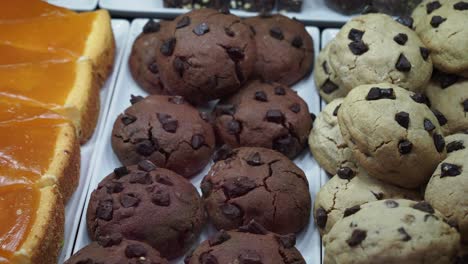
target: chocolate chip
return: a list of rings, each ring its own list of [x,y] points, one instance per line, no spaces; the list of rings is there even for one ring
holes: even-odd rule
[[[400,17],[396,19],[397,22],[411,29],[413,28],[413,24],[414,20],[413,21],[412,17],[408,16],[402,16],[404,17]]]
[[[235,154],[231,148],[227,145],[226,144],[222,146],[216,151],[215,152],[213,156],[213,161],[216,162],[221,160],[225,160]]]
[[[129,258],[139,258],[144,257],[147,255],[147,251],[145,247],[139,244],[131,244],[127,246],[125,250],[125,255]]]
[[[113,214],[113,201],[111,200],[102,200],[104,201],[99,201],[98,204],[96,211],[96,217],[103,220],[108,221],[112,220]]]
[[[176,56],[173,61],[173,66],[176,73],[177,71],[178,76],[181,78],[182,78],[185,70],[185,62],[182,57]]]
[[[222,185],[222,187],[224,192],[227,197],[232,198],[241,196],[247,193],[256,187],[256,183],[251,179],[245,176],[241,176],[239,177],[226,179]]]
[[[130,177],[129,182],[132,184],[137,184],[135,183],[142,184],[151,184],[152,182],[152,180],[149,174],[147,173],[139,172],[137,172],[130,175]]]
[[[457,75],[444,73],[440,72],[436,72],[434,75],[436,80],[438,81],[442,89],[448,88],[450,86],[456,83],[459,79],[459,78]]]
[[[192,136],[191,141],[191,145],[194,150],[198,150],[200,148],[205,144],[205,140],[203,135],[200,134],[196,134]]]
[[[124,114],[121,118],[121,122],[126,126],[130,124],[135,122],[137,119],[138,118],[130,115]]]
[[[239,256],[239,264],[261,264],[263,263],[260,255],[259,254],[252,250],[244,250]]]
[[[447,153],[449,153],[463,149],[465,149],[464,143],[461,141],[454,141],[447,144]]]
[[[107,193],[111,194],[114,193],[118,193],[122,192],[124,188],[122,183],[118,182],[112,182],[105,185],[107,192]]]
[[[435,212],[435,211],[431,205],[428,202],[424,201],[420,201],[412,206],[414,209],[422,211],[427,213],[434,214]]]
[[[168,186],[172,186],[174,185],[172,181],[167,175],[163,175],[157,174],[155,178],[155,181],[158,183],[163,184]]]
[[[430,54],[430,50],[424,47],[420,47],[420,52],[422,57],[426,62],[427,60],[428,59]]]
[[[284,38],[284,36],[281,29],[278,27],[274,27],[272,28],[271,28],[269,32],[270,36],[274,38],[279,40],[283,40]]]
[[[213,185],[209,179],[204,178],[200,186],[201,192],[202,190],[203,197],[207,197],[211,194],[213,186]]]
[[[432,111],[436,117],[440,125],[440,126],[444,126],[448,121],[444,115],[439,111],[435,109],[432,109]]]
[[[158,74],[159,72],[158,66],[156,62],[154,61],[152,62],[149,64],[148,63],[148,67],[147,67],[150,72],[154,74]]]
[[[132,94],[131,96],[130,103],[133,105],[143,100],[145,98],[141,96],[135,96]]]
[[[128,174],[129,172],[127,168],[128,167],[123,166],[115,169],[114,168],[114,173],[116,177],[116,178],[120,178]]]
[[[285,88],[281,87],[282,86],[278,86],[274,88],[274,91],[275,95],[279,95],[282,96],[286,94],[286,92]]]
[[[231,48],[226,48],[226,51],[231,60],[232,60],[235,62],[237,62],[243,59],[244,59],[245,56],[243,51],[241,48],[235,47],[229,47]]]
[[[238,207],[232,204],[228,203],[221,205],[221,210],[223,214],[227,217],[231,219],[237,219],[241,217],[242,213]]]
[[[148,160],[143,160],[138,163],[138,168],[146,172],[150,172],[156,169],[157,167],[154,163]]]
[[[157,113],[157,117],[162,126],[162,127],[165,131],[170,133],[174,133],[177,131],[178,125],[178,120],[172,118],[172,116],[168,114],[161,113]]]
[[[316,119],[316,115],[314,113],[310,113],[310,115],[312,123],[314,123],[315,119]]]
[[[433,136],[433,140],[437,151],[440,153],[442,153],[445,147],[445,141],[443,136],[439,134],[434,134]]]
[[[359,245],[362,241],[366,239],[367,235],[367,231],[359,229],[355,229],[352,234],[350,238],[346,240],[347,244],[351,247],[354,247]]]
[[[322,68],[325,73],[325,74],[329,75],[330,73],[328,68],[328,64],[327,61],[324,61],[322,64]]]
[[[446,18],[444,18],[440,16],[433,16],[431,19],[430,23],[433,28],[438,28],[440,24],[441,24],[446,21]]]
[[[431,218],[435,220],[435,221],[439,221],[439,218],[436,216],[432,214],[426,214],[424,217],[424,222],[426,222]]]
[[[183,16],[182,19],[179,20],[176,25],[176,29],[184,28],[185,27],[189,25],[190,25],[191,21],[190,17],[186,16]]]
[[[352,28],[349,32],[348,35],[348,39],[355,42],[361,41],[363,36],[365,32],[357,29]]]
[[[218,264],[217,258],[209,252],[205,252],[200,255],[199,260],[200,264]]]
[[[380,192],[376,192],[378,193],[372,191],[370,192],[374,195],[377,200],[382,200],[384,197],[384,193]]]
[[[119,233],[111,233],[113,234],[103,236],[99,236],[97,242],[103,247],[110,247],[116,245],[118,245],[122,242],[123,238],[121,234]]]
[[[369,49],[367,45],[362,41],[356,41],[348,44],[348,46],[350,50],[353,54],[358,56],[363,54],[367,52]]]
[[[132,194],[123,194],[122,196],[121,194],[120,201],[121,205],[125,208],[135,207],[139,205],[140,199],[134,196],[136,195]]]
[[[232,135],[235,135],[240,133],[242,129],[241,124],[239,121],[235,120],[232,120],[228,122],[227,127],[228,133]]]
[[[337,172],[338,177],[345,180],[349,180],[353,178],[354,176],[354,172],[351,168],[347,167],[342,167],[338,169]]]
[[[322,229],[326,227],[326,225],[328,218],[328,214],[326,210],[324,208],[320,207],[316,210],[315,214],[316,222],[318,227]]]
[[[386,88],[372,87],[369,91],[366,97],[366,100],[373,101],[371,100],[388,99],[396,99],[393,88]]]
[[[186,101],[185,100],[182,96],[172,96],[168,98],[168,102],[178,105],[185,104]]]
[[[439,1],[435,1],[431,2],[430,1],[427,5],[426,3],[426,8],[427,14],[431,14],[434,10],[438,9],[442,6],[441,5]]]
[[[301,108],[300,104],[296,103],[292,104],[289,108],[292,112],[297,113],[299,113],[301,109]]]
[[[231,238],[231,237],[226,231],[222,230],[218,232],[208,240],[209,244],[211,247],[222,244],[223,243]]]
[[[397,123],[401,126],[406,129],[408,129],[410,120],[409,115],[409,113],[405,112],[400,112],[396,114],[395,115],[395,119]]]
[[[405,72],[409,72],[411,69],[411,64],[404,54],[400,54],[399,58],[398,59],[396,65],[395,63],[395,67],[398,71]]]
[[[280,152],[289,157],[289,156],[293,155],[291,153],[292,148],[293,150],[295,146],[295,141],[291,134],[287,134],[287,135],[282,136],[274,139],[273,144],[273,149]]]
[[[292,41],[291,44],[293,47],[297,48],[301,48],[303,45],[303,41],[301,37],[299,36],[295,36]]]
[[[461,167],[457,165],[449,163],[445,163],[445,162],[441,164],[441,178],[448,177],[452,177],[460,175],[462,171]]]
[[[384,202],[387,207],[390,208],[397,208],[399,205],[396,201],[392,200],[385,200]]]
[[[262,91],[257,91],[256,93],[255,91],[254,99],[258,101],[265,102],[269,101],[268,100],[266,93]]]
[[[151,155],[156,149],[151,140],[146,139],[139,142],[138,143],[136,147],[136,152],[140,155],[147,157]]]
[[[247,225],[241,226],[239,227],[238,231],[242,232],[246,232],[254,234],[265,235],[269,232],[261,225],[254,220],[251,220]]]
[[[398,228],[398,232],[403,235],[402,240],[403,241],[407,242],[407,241],[411,240],[411,237],[406,231],[403,227],[399,227],[401,228]]]
[[[355,205],[357,206],[353,206],[349,208],[346,208],[344,212],[343,217],[346,217],[352,215],[356,213],[361,209],[360,206],[361,205]]]
[[[193,33],[197,35],[197,36],[201,36],[209,32],[209,27],[206,23],[202,23],[198,25],[193,29]]]
[[[258,152],[254,152],[256,153],[251,154],[247,157],[246,162],[251,166],[260,166],[264,164],[265,163],[261,161],[261,157],[259,153]]]
[[[168,192],[160,189],[155,191],[152,196],[152,202],[156,205],[166,207],[170,205],[171,201],[170,196]]]
[[[266,114],[266,119],[268,122],[279,123],[283,123],[285,119],[284,115],[283,114],[280,110],[272,109],[274,110],[268,110]]]
[[[468,10],[468,2],[461,1],[453,5],[453,7],[456,11],[457,10],[461,11]]]
[[[334,83],[329,79],[328,78],[322,86],[321,85],[321,90],[326,94],[330,94],[335,91],[339,89],[339,86]]]
[[[402,155],[409,154],[411,152],[413,145],[410,141],[406,140],[401,140],[398,145],[398,147],[400,154],[404,154]]]
[[[234,115],[236,111],[236,109],[234,105],[226,104],[228,105],[218,105],[215,107],[215,111],[221,115]]]
[[[430,100],[423,94],[419,93],[415,93],[410,96],[414,101],[418,103],[425,104],[429,107],[431,106]]]
[[[166,40],[161,44],[160,51],[163,55],[167,56],[171,56],[173,53],[176,43],[176,39],[174,38],[170,38]]]
[[[285,235],[277,235],[275,236],[281,246],[282,246],[286,249],[292,248],[295,246],[296,242],[296,235],[293,233]]]
[[[212,117],[211,113],[207,112],[199,112],[199,114],[200,118],[206,122],[211,123],[212,123]]]
[[[225,27],[224,30],[227,36],[232,37],[236,36],[235,35],[235,32],[230,29],[231,28]]]
[[[340,104],[334,109],[333,114],[333,116],[337,116],[339,110],[341,106],[341,104]]]
[[[407,35],[403,33],[401,33],[397,34],[394,38],[394,41],[400,45],[405,45],[408,40],[408,36]]]
[[[143,32],[144,34],[153,33],[159,32],[161,26],[159,22],[155,22],[155,21],[151,19],[144,25],[143,30]]]
[[[465,100],[464,100],[462,104],[463,106],[464,112],[468,112],[468,99],[467,99]]]
[[[432,122],[428,119],[424,119],[424,129],[429,132],[433,131],[436,128]]]

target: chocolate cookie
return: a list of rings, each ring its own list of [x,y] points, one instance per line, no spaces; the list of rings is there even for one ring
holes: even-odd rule
[[[95,263],[106,264],[118,264],[122,263],[133,264],[169,264],[169,262],[160,256],[159,252],[148,245],[144,243],[136,241],[122,239],[122,235],[115,233],[109,236],[103,237],[97,242],[93,242],[80,250],[68,259],[64,264],[91,264]]]
[[[237,91],[250,76],[253,71],[256,58],[256,46],[252,31],[236,16],[219,12],[212,9],[201,9],[189,12],[176,18],[171,24],[170,35],[165,38],[155,58],[158,62],[160,76],[165,88],[169,93],[182,96],[194,103],[201,103],[226,96]]]
[[[221,231],[199,245],[192,254],[186,257],[185,264],[206,264],[243,263],[258,264],[262,263],[275,264],[304,264],[306,263],[299,251],[295,247],[295,235],[291,234],[282,236],[269,232],[256,222],[252,221],[248,225],[240,227],[237,231]]]
[[[186,177],[192,176],[204,168],[209,161],[215,146],[215,141],[213,129],[206,116],[198,111],[179,96],[168,96],[152,95],[135,103],[116,119],[112,134],[112,148],[123,165],[131,165],[146,159],[150,160],[158,166],[172,170]]]
[[[311,199],[308,187],[308,182],[304,172],[285,156],[278,152],[269,149],[244,147],[236,149],[223,156],[215,155],[217,161],[203,180],[201,186],[206,209],[212,221],[217,229],[230,230],[246,224],[253,219],[269,230],[281,234],[296,233],[303,229],[309,222],[311,203]],[[226,157],[226,159],[218,160]]]
[[[301,152],[307,141],[308,135],[312,125],[312,120],[306,103],[294,91],[289,88],[276,83],[269,83],[257,81],[250,82],[236,94],[219,102],[214,111],[216,117],[215,124],[215,129],[221,141],[233,147],[245,146],[269,148],[274,149],[284,154],[290,158],[293,158]]]
[[[255,76],[266,81],[276,82],[288,85],[292,85],[300,80],[305,76],[311,73],[313,65],[314,59],[313,40],[302,23],[279,14],[268,16],[259,16],[247,19],[244,21],[254,29],[257,48],[257,60],[255,66]]]
[[[121,233],[124,238],[147,243],[160,252],[162,256],[171,259],[182,255],[195,241],[200,233],[206,218],[202,200],[193,185],[181,176],[171,171],[157,167],[149,161],[144,160],[133,166],[116,168],[113,172],[101,181],[97,188],[91,195],[87,212],[87,227],[91,238],[95,240],[103,236],[109,236],[114,233]]]

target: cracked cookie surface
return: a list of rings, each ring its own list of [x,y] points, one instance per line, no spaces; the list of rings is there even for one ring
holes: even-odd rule
[[[309,221],[311,206],[311,199],[308,187],[308,182],[304,172],[285,156],[278,152],[269,149],[244,147],[232,150],[226,158],[215,163],[201,184],[205,206],[210,217],[216,228],[228,230],[244,225],[253,220],[259,223],[269,230],[280,234],[297,233],[307,225]]]
[[[459,0],[445,0],[441,1],[425,0],[414,10],[412,16],[414,20],[415,31],[431,52],[431,56],[435,68],[439,69],[445,72],[459,74],[468,77],[468,46],[466,42],[468,38],[468,27],[466,26],[468,22],[468,2]]]
[[[215,139],[213,129],[207,117],[179,96],[170,96],[152,95],[138,101],[128,108],[116,119],[112,133],[112,148],[123,165],[132,165],[147,159],[152,161],[158,166],[172,170],[186,177],[192,176],[204,168],[209,161],[215,146]]]
[[[442,215],[431,207],[427,202],[417,202],[399,199],[401,200],[385,200],[368,203],[361,206],[360,210],[338,221],[324,238],[325,251],[324,264],[364,264],[377,263],[400,264],[428,264],[432,263],[445,264],[453,264],[458,249],[460,237],[456,230],[445,223]]]
[[[412,91],[421,91],[429,80],[432,72],[432,62],[427,49],[413,30],[395,21],[389,16],[381,14],[368,14],[354,18],[344,25],[336,37],[330,42],[328,65],[338,77],[335,86],[348,91],[360,85],[386,82],[391,83]],[[318,84],[318,89],[329,89],[330,84],[325,82]]]
[[[254,76],[265,81],[277,82],[287,85],[292,85],[308,75],[312,70],[314,59],[313,40],[301,22],[289,18],[280,14],[260,16],[244,19],[245,23],[250,25],[254,30],[257,49],[257,59],[254,72]]]
[[[445,143],[438,120],[434,114],[424,102],[424,96],[410,92],[400,87],[386,83],[372,85],[362,85],[352,90],[344,100],[338,112],[338,121],[344,140],[353,151],[353,156],[364,169],[372,176],[392,184],[407,188],[416,188],[427,182],[439,163],[446,156]]]
[[[306,262],[300,253],[295,247],[295,241],[296,239],[294,234],[284,235],[279,235],[266,231],[262,226],[255,222],[250,222],[249,224],[241,227],[237,230],[227,231],[221,231],[199,245],[192,254],[187,256],[185,260],[185,264],[240,263],[257,263],[280,264],[305,264]]]
[[[169,93],[182,96],[193,103],[202,103],[229,95],[237,91],[253,72],[256,59],[256,46],[252,31],[239,17],[222,13],[212,9],[201,9],[189,12],[176,18],[170,25],[169,32],[160,48],[156,53],[156,58],[158,62],[160,75],[165,87]]]
[[[158,168],[149,161],[141,161],[138,165],[117,168],[109,175],[100,182],[97,188],[91,195],[87,212],[87,225],[90,236],[95,240],[103,236],[109,236],[114,233],[120,233],[124,238],[147,243],[160,252],[162,256],[171,259],[182,255],[197,239],[206,220],[206,215],[202,200],[194,186],[183,177],[169,170]]]
[[[131,264],[169,264],[169,262],[160,256],[159,252],[158,252],[147,244],[141,242],[123,239],[120,234],[112,234],[111,236],[103,237],[97,242],[93,242],[80,250],[63,263],[68,264],[91,264],[95,263],[106,264],[124,263]]]
[[[337,114],[344,99],[340,98],[334,100],[327,105],[317,117],[314,123],[308,139],[309,146],[314,158],[327,173],[334,175],[340,167],[349,167],[353,169],[357,167],[356,162],[352,156],[352,150],[348,147],[343,138],[339,127]]]
[[[428,84],[425,92],[431,103],[431,107],[438,110],[445,118],[445,122],[442,128],[444,135],[450,135],[459,132],[468,132],[468,80],[459,76],[447,74],[438,71],[433,77],[430,83]]]
[[[150,19],[143,28],[143,32],[138,36],[133,45],[129,60],[129,68],[133,78],[144,90],[151,94],[167,94],[167,93],[160,79],[159,72],[159,68],[155,56],[161,45],[168,28],[168,22],[164,21],[156,22]]]
[[[236,94],[220,101],[214,110],[215,119],[215,130],[221,141],[235,148],[240,146],[259,147],[274,149],[284,154],[290,158],[294,158],[302,151],[306,144],[309,133],[312,126],[312,121],[308,107],[304,100],[295,93],[292,89],[277,83],[266,83],[258,81],[251,81]]]
[[[421,196],[418,191],[405,189],[389,184],[369,176],[362,168],[349,173],[349,168],[346,168],[330,179],[320,190],[316,196],[314,206],[314,214],[315,222],[322,236],[329,232],[335,223],[342,218],[344,214],[349,214],[360,209],[361,206],[369,202],[386,199],[399,199],[401,198],[413,200],[421,200]]]
[[[457,228],[461,235],[462,242],[468,244],[468,199],[467,195],[468,185],[468,149],[460,149],[450,153],[448,157],[437,167],[428,184],[425,191],[425,198],[434,208],[438,210],[448,219],[448,223]]]

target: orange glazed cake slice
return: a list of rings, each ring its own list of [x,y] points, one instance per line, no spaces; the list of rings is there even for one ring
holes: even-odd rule
[[[41,105],[44,107],[55,110],[63,114],[72,121],[77,130],[77,133],[82,143],[89,139],[93,133],[97,120],[99,112],[99,82],[94,74],[92,74],[92,65],[89,59],[83,59],[78,61],[46,61],[31,63],[0,65],[0,95],[8,97],[12,100],[18,100]],[[15,54],[20,55],[16,58],[31,56],[32,62],[38,57],[42,57],[40,53],[36,56],[29,51],[23,54],[24,50],[12,48]]]
[[[7,20],[20,20],[34,18],[38,17],[53,16],[62,16],[72,14],[76,13],[75,12],[56,6],[47,3],[47,2],[40,0],[5,0],[0,3],[1,12],[0,13],[0,21]]]
[[[94,12],[82,13],[74,15],[43,17],[10,23],[0,23],[0,43],[14,46],[26,49],[44,52],[50,51],[67,52],[72,56],[77,58],[84,57],[89,58],[93,63],[94,71],[97,75],[102,85],[112,69],[114,59],[115,45],[108,12],[104,10],[99,10]]]

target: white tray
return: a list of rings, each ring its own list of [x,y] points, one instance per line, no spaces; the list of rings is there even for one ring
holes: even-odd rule
[[[98,0],[47,0],[48,3],[59,6],[78,11],[87,11],[94,10],[97,6]],[[3,0],[6,1],[8,0]]]
[[[86,219],[86,212],[90,194],[96,187],[100,181],[117,167],[121,166],[111,147],[111,134],[114,122],[118,115],[126,109],[129,105],[130,94],[146,96],[148,94],[140,88],[134,81],[130,73],[128,65],[128,59],[134,40],[141,31],[143,26],[148,21],[145,19],[136,19],[132,23],[126,49],[124,53],[123,64],[120,70],[115,92],[111,104],[108,117],[104,126],[104,131],[100,135],[100,139],[93,157],[93,162],[89,172],[91,180],[90,186],[86,200],[86,204],[82,215],[75,246],[73,250],[75,252],[90,243],[90,239],[87,232]],[[297,247],[302,253],[308,263],[319,263],[321,256],[321,245],[319,235],[311,218],[309,226],[298,236]],[[294,160],[299,167],[304,170],[309,181],[311,196],[314,197],[320,187],[320,168],[313,159],[309,151],[305,150],[299,157]],[[310,111],[316,114],[320,111],[320,104],[319,97],[315,89],[312,74],[310,77],[297,84],[293,87],[308,104]],[[307,29],[314,39],[314,48],[316,53],[318,52],[320,40],[319,30],[314,27],[308,27]],[[199,174],[191,180],[200,193],[199,185],[201,181],[208,171],[211,164]],[[210,227],[206,227],[200,237],[199,242],[205,240],[209,234],[213,234],[214,230]],[[171,263],[184,263],[181,258]]]
[[[98,141],[97,140],[102,132],[111,100],[111,96],[114,90],[117,77],[121,63],[123,53],[127,40],[129,29],[129,22],[121,19],[112,19],[112,27],[116,42],[116,52],[115,67],[113,72],[103,87],[100,92],[100,101],[101,105],[98,122],[93,136],[85,145],[81,146],[81,159],[80,178],[78,187],[66,206],[65,213],[65,233],[63,249],[59,258],[59,263],[62,263],[70,255],[73,248],[76,236],[76,233],[81,215],[90,180],[89,171],[92,153],[95,152]]]
[[[189,9],[177,8],[165,8],[163,5],[163,0],[100,0],[99,3],[100,8],[107,9],[114,14],[133,17],[146,17],[171,18],[189,11]],[[338,25],[343,24],[350,19],[350,16],[345,16],[331,10],[324,4],[324,0],[304,0],[304,1],[301,13],[287,12],[283,13],[290,17],[294,17],[308,24],[312,23],[317,26]],[[253,12],[249,12],[231,9],[232,13],[242,17],[256,16],[259,13]]]

